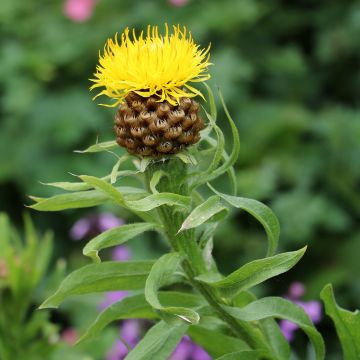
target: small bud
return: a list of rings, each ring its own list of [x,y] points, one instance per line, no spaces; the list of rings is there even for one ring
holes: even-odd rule
[[[124,117],[124,121],[126,125],[131,126],[136,126],[138,125],[138,121],[137,117],[136,117],[133,115],[127,115]]]
[[[142,138],[146,133],[146,128],[142,127],[134,127],[130,129],[130,133],[135,137],[138,138]]]
[[[135,100],[137,101],[133,101],[131,106],[132,108],[133,109],[138,113],[142,112],[145,108],[145,106],[142,102]]]
[[[149,124],[155,121],[157,117],[155,112],[142,111],[139,116],[139,119],[143,122],[147,124]]]
[[[181,98],[180,102],[180,106],[185,110],[183,111],[187,111],[190,107],[192,103],[192,102],[190,98]]]
[[[169,113],[170,109],[169,105],[166,103],[161,103],[158,107],[156,111],[157,116],[161,118],[165,116]]]
[[[136,148],[138,144],[137,141],[131,138],[127,138],[126,140],[125,138],[125,144],[128,149],[134,149]]]
[[[181,135],[182,131],[182,127],[180,126],[177,126],[169,128],[167,132],[165,132],[164,137],[167,139],[175,139],[179,137]]]
[[[168,130],[169,129],[169,125],[167,121],[162,119],[159,119],[158,117],[158,119],[149,125],[149,129],[154,132],[164,132]]]
[[[121,137],[125,137],[128,136],[128,131],[126,127],[123,127],[115,126],[115,129],[117,136]]]
[[[166,141],[159,144],[156,148],[157,151],[161,153],[168,153],[172,150],[173,146],[171,142],[170,141]]]
[[[175,110],[171,112],[170,111],[169,118],[169,122],[173,125],[174,125],[183,120],[185,116],[185,114],[184,110],[180,109],[176,110]]]
[[[191,144],[193,142],[194,136],[192,132],[193,131],[186,131],[182,133],[177,140],[182,144]]]
[[[158,143],[157,137],[154,135],[148,135],[143,138],[143,143],[148,146],[152,146],[156,144],[157,143]]]
[[[142,146],[138,148],[138,151],[140,155],[147,156],[153,155],[154,151],[151,147],[146,146]]]

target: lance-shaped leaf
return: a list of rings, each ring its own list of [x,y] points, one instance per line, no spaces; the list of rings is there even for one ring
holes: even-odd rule
[[[121,193],[113,186],[107,182],[101,179],[95,177],[89,176],[80,176],[81,179],[88,184],[92,185],[96,189],[103,192],[105,194],[112,200],[121,206],[130,209],[134,211],[142,212],[146,212],[163,205],[174,206],[178,206],[188,208],[191,203],[191,198],[187,196],[169,193],[164,193],[152,194],[144,198],[137,200],[131,200],[127,201]]]
[[[154,319],[158,318],[158,314],[153,309],[146,300],[144,294],[138,294],[122,299],[122,300],[111,305],[100,313],[96,319],[87,330],[85,334],[80,338],[78,342],[84,341],[99,335],[106,326],[112,322],[118,320],[139,318],[146,319]],[[166,306],[174,306],[174,304],[180,305],[186,307],[198,308],[204,305],[204,300],[200,297],[192,294],[170,291],[158,292],[160,302]]]
[[[177,344],[185,333],[187,329],[186,325],[182,323],[176,325],[167,323],[163,321],[160,321],[152,327],[134,349],[126,356],[125,360],[167,360],[175,348]]]
[[[33,200],[37,202],[29,207],[36,210],[41,211],[59,211],[67,209],[83,208],[96,206],[104,203],[108,201],[109,197],[101,191],[95,190],[88,190],[84,191],[62,194],[53,196],[49,198],[45,198],[29,197]],[[116,189],[122,194],[124,198],[129,199],[138,198],[139,196],[143,196],[147,194],[143,189],[132,187],[117,187]]]
[[[87,243],[83,250],[83,254],[92,258],[94,261],[99,262],[101,261],[97,253],[102,249],[122,244],[129,240],[146,231],[153,230],[160,225],[148,223],[134,223],[113,228],[106,231],[97,236]]]
[[[196,278],[198,280],[206,283],[217,289],[221,289],[226,295],[231,296],[239,292],[250,288],[264,281],[287,271],[293,267],[301,258],[306,251],[306,247],[296,251],[283,253],[262,259],[255,260],[246,264],[233,272],[224,278],[218,280],[218,276],[214,276],[210,273],[201,275]]]
[[[308,336],[315,350],[316,358],[318,360],[324,359],[325,351],[324,343],[321,334],[316,329],[306,313],[302,308],[290,301],[283,298],[275,297],[268,297],[257,300],[242,308],[238,308],[226,306],[222,306],[227,312],[235,318],[244,321],[256,321],[271,317],[286,319],[297,324]]]
[[[291,351],[289,343],[285,338],[280,328],[278,323],[272,318],[267,318],[260,321],[261,326],[277,359],[282,360],[288,360],[290,357]]]
[[[160,193],[156,194],[152,194],[142,199],[131,201],[126,201],[126,206],[132,210],[142,212],[146,212],[163,205],[173,206],[177,206],[185,208],[189,208],[191,204],[191,198],[187,196],[180,195],[171,193]]]
[[[239,351],[231,353],[226,354],[216,359],[217,360],[261,360],[265,358],[266,358],[267,353],[261,350],[246,350],[244,351]]]
[[[125,204],[125,200],[123,196],[116,188],[106,181],[103,180],[99,178],[92,176],[82,175],[78,177],[87,184],[104,193],[109,199],[122,206],[126,205]]]
[[[188,333],[194,341],[202,347],[214,358],[221,356],[227,353],[234,352],[242,350],[250,350],[250,348],[244,341],[234,337],[226,335],[219,330],[208,328],[201,326],[190,326],[188,332]]]
[[[39,308],[56,308],[63,300],[72,295],[79,295],[99,292],[119,290],[135,290],[143,288],[147,277],[153,264],[153,261],[141,261],[115,262],[111,261],[98,264],[91,264],[77,270],[68,275],[61,283],[57,291],[42,304]]]
[[[210,185],[209,186],[212,190],[227,202],[231,205],[235,207],[243,210],[247,212],[257,219],[263,226],[267,234],[268,239],[269,243],[268,247],[267,256],[270,256],[274,254],[276,250],[280,233],[280,227],[279,222],[277,218],[270,208],[262,203],[256,200],[241,197],[237,197],[229,195],[224,194],[217,191]]]
[[[335,299],[332,287],[329,283],[323,289],[321,292],[321,298],[325,305],[326,314],[332,319],[335,325],[337,333],[341,343],[345,360],[360,359],[360,314],[359,310],[351,312],[338,306]]]
[[[53,182],[51,183],[41,183],[44,185],[62,189],[68,191],[81,191],[88,190],[92,189],[92,186],[86,183],[82,182]],[[128,170],[123,170],[121,171],[117,171],[116,173],[112,173],[109,175],[105,176],[99,179],[106,181],[111,179],[111,177],[116,177],[116,178],[129,176],[133,176],[138,174],[138,171]]]
[[[179,267],[182,259],[178,253],[170,253],[162,256],[155,262],[146,281],[145,290],[145,297],[149,304],[154,308],[165,314],[169,314],[179,318],[190,324],[196,324],[199,320],[199,316],[197,312],[189,308],[176,306],[167,307],[162,305],[158,296],[158,292],[160,288],[168,283],[168,282]]]
[[[202,224],[211,218],[215,215],[223,212],[227,213],[228,209],[222,204],[220,196],[217,195],[209,197],[206,201],[195,208],[184,221],[180,228],[179,232],[188,229],[194,228]]]
[[[115,142],[117,141],[105,141],[107,142],[102,142],[92,145],[86,149],[84,150],[77,150],[74,152],[81,153],[93,153],[107,151],[108,151],[120,148],[119,147],[119,145]]]

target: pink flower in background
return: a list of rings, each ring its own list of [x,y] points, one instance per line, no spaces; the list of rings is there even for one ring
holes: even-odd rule
[[[190,0],[168,0],[169,4],[177,7],[181,7],[186,5],[188,4]]]
[[[101,214],[91,214],[84,217],[75,222],[70,231],[70,235],[73,240],[81,240],[85,238],[89,238],[97,235],[109,229],[123,225],[124,221],[110,213],[103,213]]]
[[[73,328],[67,328],[61,333],[61,337],[62,341],[63,341],[70,345],[74,345],[79,338],[79,335],[77,331]]]
[[[63,8],[64,14],[71,20],[75,22],[84,22],[86,21],[92,16],[93,12],[96,2],[95,0],[65,0]]]
[[[314,324],[320,322],[322,315],[322,307],[320,302],[315,300],[307,301],[307,302],[299,300],[305,293],[305,285],[299,282],[295,282],[290,285],[288,293],[286,297],[287,298],[292,301],[299,306],[303,308],[306,313],[310,318]],[[294,339],[295,331],[299,328],[298,325],[288,320],[280,320],[280,326],[281,330],[286,339],[290,342]]]

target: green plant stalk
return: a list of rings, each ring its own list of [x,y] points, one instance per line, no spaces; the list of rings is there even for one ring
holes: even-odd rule
[[[225,303],[211,288],[206,285],[195,280],[195,277],[207,271],[205,262],[200,248],[197,243],[194,229],[185,230],[179,233],[178,230],[188,214],[169,206],[163,206],[158,209],[159,219],[164,227],[166,236],[172,248],[184,256],[182,264],[183,269],[192,285],[205,299],[218,315],[230,328],[235,334],[245,341],[253,349],[265,349],[271,352],[270,348],[261,333],[249,323],[235,319],[220,305]],[[145,172],[145,182],[148,189],[153,174],[158,170],[162,170],[166,175],[158,182],[157,189],[162,192],[169,192],[187,196],[190,195],[187,179],[187,170],[186,165],[181,160],[175,159],[171,159],[164,162],[155,162],[149,165]]]

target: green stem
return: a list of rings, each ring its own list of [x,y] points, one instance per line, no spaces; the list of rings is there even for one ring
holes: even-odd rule
[[[261,333],[249,323],[244,321],[240,321],[234,318],[221,306],[225,302],[209,286],[195,280],[196,276],[205,273],[207,269],[201,250],[197,244],[194,229],[185,230],[180,233],[178,231],[187,215],[189,215],[175,208],[167,206],[158,207],[158,216],[164,227],[167,238],[172,248],[184,256],[184,260],[182,264],[183,269],[192,285],[205,299],[223,321],[228,324],[231,330],[248,344],[251,349],[269,349]],[[158,191],[175,193],[183,195],[189,196],[189,190],[186,180],[186,166],[179,160],[174,159],[161,163],[156,163],[149,165],[145,172],[146,179],[146,185],[148,188],[152,175],[159,168],[167,174],[161,179],[157,187]]]

